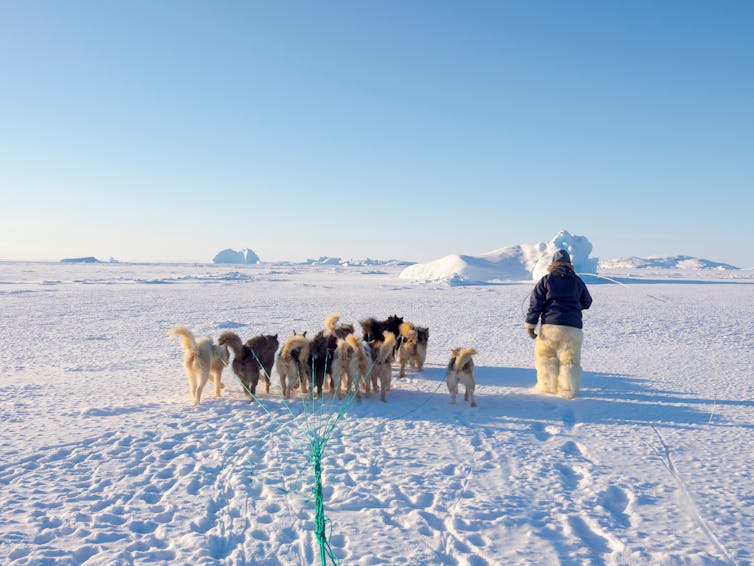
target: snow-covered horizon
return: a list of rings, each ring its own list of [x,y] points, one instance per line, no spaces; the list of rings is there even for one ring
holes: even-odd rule
[[[191,265],[195,264],[242,265],[264,264],[271,265],[296,265],[356,267],[367,266],[407,266],[400,278],[416,281],[446,281],[452,283],[470,283],[500,280],[537,280],[544,274],[555,250],[564,248],[570,253],[577,271],[583,273],[595,273],[599,270],[622,269],[703,269],[736,270],[742,267],[709,259],[686,255],[634,257],[602,259],[590,257],[594,245],[586,236],[571,235],[567,230],[562,230],[549,241],[505,246],[479,255],[461,254],[451,254],[426,262],[417,262],[412,260],[384,259],[366,257],[344,259],[338,256],[323,255],[299,261],[283,260],[261,260],[258,254],[248,247],[238,251],[228,248],[218,252],[211,261],[201,262],[120,261],[112,257],[107,260],[100,260],[93,256],[65,258],[56,261],[63,263],[111,263]],[[55,261],[0,259],[0,262],[33,262],[46,263]]]

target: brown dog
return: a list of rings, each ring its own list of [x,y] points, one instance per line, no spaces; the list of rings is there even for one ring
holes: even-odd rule
[[[400,325],[401,344],[399,350],[400,371],[399,378],[405,377],[405,368],[407,364],[421,372],[426,358],[429,333],[428,328],[415,326],[409,322],[405,322]]]

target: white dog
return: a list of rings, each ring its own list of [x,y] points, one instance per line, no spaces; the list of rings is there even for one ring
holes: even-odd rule
[[[220,391],[222,387],[221,374],[229,359],[229,354],[226,346],[214,345],[211,338],[207,337],[195,338],[192,332],[185,327],[177,327],[170,330],[170,335],[180,336],[184,354],[183,364],[187,376],[194,406],[199,405],[203,388],[211,376],[214,380],[216,396],[220,396]]]
[[[581,348],[583,340],[583,331],[578,328],[568,326],[545,324],[540,326],[540,331],[535,343],[535,365],[537,373],[537,383],[535,389],[540,392],[555,394],[570,400],[578,395],[583,371],[580,365]]]
[[[472,348],[457,348],[452,350],[451,354],[451,358],[447,368],[446,377],[447,386],[451,396],[451,403],[455,404],[458,391],[459,383],[465,386],[464,401],[470,401],[471,408],[477,406],[474,396],[475,384],[473,372],[474,372],[474,364],[472,356],[477,354],[476,350]]]

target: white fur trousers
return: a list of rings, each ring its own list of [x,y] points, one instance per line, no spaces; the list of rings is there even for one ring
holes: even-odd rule
[[[555,394],[569,399],[578,395],[583,370],[580,365],[581,350],[583,339],[583,330],[574,327],[546,324],[541,326],[540,331],[535,343],[535,365],[537,373],[537,381],[536,390],[541,392]]]

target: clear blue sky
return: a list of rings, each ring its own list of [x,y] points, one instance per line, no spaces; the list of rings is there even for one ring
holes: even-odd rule
[[[320,255],[427,260],[451,253],[479,254],[503,246],[549,240],[561,229],[590,238],[598,258],[684,254],[753,267],[754,255],[754,1],[665,2],[347,1],[340,2],[0,1],[0,259],[56,259],[86,255],[130,261],[208,261],[221,249],[251,247],[265,260],[299,260]]]

